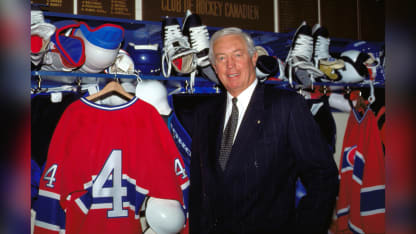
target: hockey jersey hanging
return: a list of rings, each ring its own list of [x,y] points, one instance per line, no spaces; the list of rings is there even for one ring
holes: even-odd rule
[[[336,233],[385,233],[385,166],[384,157],[379,130],[377,126],[375,115],[368,107],[361,118],[355,110],[351,111],[348,121],[343,144],[343,150],[340,162],[340,187],[336,209],[337,218],[336,223]]]
[[[182,172],[175,171],[175,166],[178,162],[183,166],[183,162],[169,131],[159,114],[152,106],[135,97],[125,104],[112,107],[98,105],[83,98],[74,102],[66,109],[57,126],[52,139],[45,168],[40,181],[39,197],[35,208],[36,212],[35,233],[56,233],[60,232],[73,233],[140,233],[139,211],[146,196],[158,198],[176,200],[184,205],[181,187],[190,183],[184,169],[182,177],[177,174]]]

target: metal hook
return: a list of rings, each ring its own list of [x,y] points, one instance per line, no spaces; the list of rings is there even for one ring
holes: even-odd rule
[[[78,77],[76,81],[76,86],[77,84],[76,91],[80,93],[81,93],[82,88],[81,85],[82,81],[81,83],[81,77]]]
[[[220,86],[215,84],[214,86],[215,92],[216,93],[220,93]]]
[[[120,83],[119,78],[117,76],[117,70],[116,68],[114,75],[114,80],[118,83]]]
[[[43,90],[41,86],[42,80],[42,79],[40,75],[38,75],[37,88],[31,90],[35,93],[44,92],[45,92],[49,89],[47,88],[43,88]]]
[[[326,95],[328,90],[328,88],[325,84],[323,87],[323,94]]]
[[[374,85],[374,81],[370,81],[370,94],[368,98],[369,103],[372,104],[374,103],[376,98],[375,97]]]
[[[345,94],[349,95],[351,92],[351,90],[350,86],[346,86],[345,90],[344,88]]]
[[[191,72],[189,81],[190,85],[189,93],[193,94],[195,90],[194,88],[195,84],[195,80],[196,70],[192,72]]]
[[[137,83],[141,83],[142,82],[142,78],[140,76],[140,70],[136,70],[134,73],[134,74],[136,77],[136,79]]]
[[[38,75],[37,80],[37,87],[35,88],[31,88],[31,92],[33,95],[33,93],[35,94],[39,92],[40,91],[41,83],[41,79],[40,75]]]
[[[41,90],[41,85],[42,79],[40,75],[38,75],[38,84],[37,82],[38,86],[37,89],[38,91]]]
[[[185,80],[185,85],[184,89],[185,87],[185,92],[188,93],[189,83],[188,85],[188,80]]]

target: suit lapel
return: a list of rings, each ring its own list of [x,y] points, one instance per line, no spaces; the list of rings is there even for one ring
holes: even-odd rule
[[[213,106],[217,107],[208,114],[207,125],[208,137],[207,142],[208,140],[208,147],[206,155],[208,163],[213,170],[216,170],[217,164],[217,159],[219,155],[219,150],[221,142],[222,132],[223,127],[224,123],[225,114],[226,100],[226,95],[222,95],[218,100],[217,105]]]
[[[226,169],[228,169],[228,165],[233,165],[238,164],[238,162],[247,150],[247,148],[252,147],[253,140],[258,136],[264,119],[264,86],[259,83],[256,87],[254,91],[244,116],[238,131],[230,156]]]

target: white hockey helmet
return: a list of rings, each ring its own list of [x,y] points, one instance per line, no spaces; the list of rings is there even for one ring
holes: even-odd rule
[[[351,83],[355,83],[363,81],[367,76],[368,78],[368,71],[366,65],[364,64],[367,59],[369,59],[369,55],[366,53],[361,52],[357,50],[348,50],[341,53],[340,58],[344,61],[345,67],[344,69],[340,69],[336,71],[339,72],[341,78],[340,82]]]
[[[185,215],[183,211],[179,202],[175,200],[154,198],[155,197],[149,197],[145,210],[146,220],[150,227],[155,233],[160,234],[175,234],[180,232],[184,226],[185,222]]]
[[[80,22],[79,30],[78,28],[74,34],[84,40],[85,46],[85,63],[80,67],[79,71],[89,73],[97,73],[102,72],[106,68],[113,64],[117,56],[119,49],[124,38],[124,30],[121,26],[113,24],[103,24],[95,28],[90,28],[85,22]]]
[[[155,107],[159,113],[159,114],[164,115],[168,115],[171,111],[171,109],[168,103],[167,92],[166,88],[160,81],[156,80],[143,80],[137,84],[136,89],[136,96]]]

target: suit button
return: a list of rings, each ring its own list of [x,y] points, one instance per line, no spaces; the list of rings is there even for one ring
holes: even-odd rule
[[[216,218],[213,223],[209,229],[210,231],[210,233],[215,233],[216,231],[217,224],[218,220]]]
[[[219,221],[219,220],[220,219],[216,218],[214,223],[214,227],[216,227],[218,225]]]

